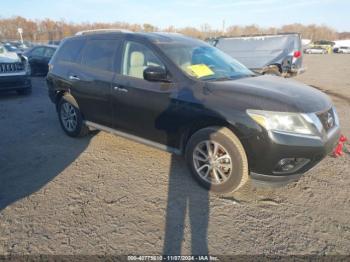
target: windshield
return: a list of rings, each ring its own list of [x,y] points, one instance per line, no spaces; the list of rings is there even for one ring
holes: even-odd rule
[[[188,75],[203,80],[213,80],[211,81],[222,80],[235,79],[254,75],[254,73],[237,61],[216,48],[208,45],[203,45],[199,46],[195,44],[163,43],[158,45],[168,57],[184,72]]]

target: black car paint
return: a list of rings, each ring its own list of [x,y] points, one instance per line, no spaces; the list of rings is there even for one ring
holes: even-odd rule
[[[266,176],[279,177],[272,173],[278,161],[285,157],[306,157],[312,160],[298,172],[306,171],[315,165],[331,150],[339,136],[339,129],[328,139],[313,139],[294,137],[284,134],[269,133],[250,118],[246,112],[247,109],[259,109],[284,112],[312,113],[329,110],[332,105],[327,96],[317,90],[295,81],[271,76],[260,76],[243,78],[229,81],[201,81],[185,75],[161,50],[155,43],[169,36],[165,35],[149,34],[108,33],[75,37],[67,41],[71,41],[77,38],[86,40],[93,39],[120,39],[122,43],[117,50],[113,67],[116,73],[103,73],[97,70],[85,70],[76,62],[55,62],[56,54],[50,63],[54,66],[47,76],[50,98],[55,104],[63,92],[69,92],[75,99],[81,109],[85,119],[99,124],[159,143],[183,153],[187,141],[192,133],[201,128],[214,125],[225,126],[229,128],[238,136],[245,148],[249,161],[250,171],[262,177]],[[120,72],[123,43],[127,40],[140,42],[154,51],[165,65],[169,74],[169,82],[152,82],[121,75]],[[81,80],[69,80],[72,76]],[[120,89],[127,90],[121,93]],[[295,173],[289,173],[287,177]]]

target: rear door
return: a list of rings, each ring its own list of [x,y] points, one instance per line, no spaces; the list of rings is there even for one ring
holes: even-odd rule
[[[55,93],[62,91],[67,92],[74,93],[73,87],[69,77],[73,72],[77,72],[79,65],[76,64],[79,63],[78,59],[80,56],[81,51],[84,46],[86,41],[82,36],[78,38],[69,38],[64,40],[62,44],[55,53],[50,62],[50,70],[47,76],[47,82],[50,94],[51,99],[55,99]],[[52,100],[56,102],[58,101]]]
[[[86,42],[81,52],[80,63],[75,67],[70,70],[68,77],[72,87],[71,92],[76,99],[83,114],[85,119],[93,122],[107,126],[112,126],[113,122],[113,114],[111,100],[111,85],[115,72],[115,55],[119,48],[121,42],[119,38],[93,37],[86,40]]]

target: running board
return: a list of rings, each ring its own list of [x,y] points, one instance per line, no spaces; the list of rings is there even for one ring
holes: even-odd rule
[[[179,149],[171,147],[146,139],[133,135],[125,133],[121,131],[116,130],[112,128],[89,121],[84,121],[84,123],[88,126],[96,129],[99,130],[114,134],[115,135],[120,136],[133,141],[149,146],[165,151],[179,155],[183,154],[182,153]]]

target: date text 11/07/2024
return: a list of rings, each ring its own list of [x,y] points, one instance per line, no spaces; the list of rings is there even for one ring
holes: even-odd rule
[[[218,260],[218,258],[214,256],[205,255],[187,256],[164,255],[162,256],[144,256],[140,255],[142,256],[128,256],[127,259],[129,261],[214,261]]]

